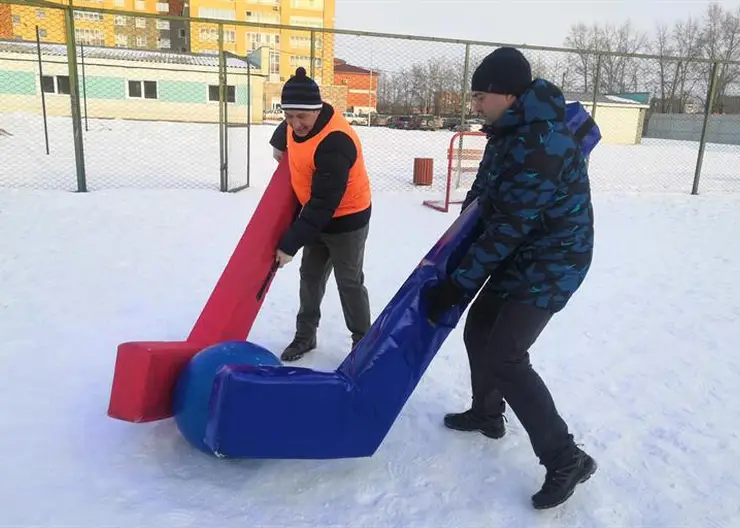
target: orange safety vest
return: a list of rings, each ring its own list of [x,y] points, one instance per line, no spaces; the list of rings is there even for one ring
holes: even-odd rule
[[[371,203],[371,195],[369,178],[366,169],[360,141],[354,129],[340,113],[335,111],[333,115],[323,129],[314,136],[303,142],[296,142],[293,137],[293,129],[288,124],[287,131],[287,147],[292,186],[298,200],[304,206],[310,200],[312,180],[315,171],[314,154],[320,142],[329,134],[336,131],[345,132],[353,141],[357,151],[357,158],[354,164],[350,169],[348,183],[343,197],[333,216],[335,218],[359,212],[368,208]]]

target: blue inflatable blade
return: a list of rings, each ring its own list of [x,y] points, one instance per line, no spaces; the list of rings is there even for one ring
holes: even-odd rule
[[[566,115],[565,120],[568,127],[574,135],[576,139],[580,144],[582,149],[587,157],[603,137],[596,122],[580,102],[573,102],[566,105]]]
[[[304,368],[286,367],[225,367],[216,375],[209,421],[204,442],[217,456],[261,458],[307,458],[316,459],[372,456],[381,443],[429,364],[461,316],[470,299],[448,313],[442,324],[435,326],[428,321],[421,292],[428,286],[438,281],[454,268],[478,235],[478,207],[476,202],[466,209],[421,261],[387,306],[377,318],[364,338],[334,373],[323,373]]]
[[[222,368],[216,377],[204,442],[217,456],[234,458],[319,459],[365,457],[375,453],[434,357],[472,299],[472,295],[450,311],[438,326],[428,322],[423,293],[426,288],[447,276],[457,265],[480,234],[478,202],[474,201],[454,222],[420,262],[373,324],[364,338],[333,373],[323,373],[304,368],[235,366]],[[583,107],[569,105],[568,121],[587,155],[600,140],[598,128]]]

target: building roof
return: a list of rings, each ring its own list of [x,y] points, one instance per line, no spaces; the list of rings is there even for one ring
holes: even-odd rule
[[[648,106],[640,102],[615,95],[603,94],[597,94],[596,103],[609,104],[615,104],[627,106],[642,107]],[[564,91],[564,95],[567,101],[577,101],[583,103],[593,103],[593,93]]]
[[[105,47],[85,46],[84,51],[86,58],[91,58],[149,63],[218,67],[218,55],[212,55],[160,50],[147,50]],[[0,40],[0,53],[10,53],[37,54],[37,47],[36,42]],[[50,56],[67,57],[66,44],[57,44],[41,43],[41,56]],[[247,69],[247,63],[245,59],[227,56],[226,60],[228,68],[236,68]],[[253,63],[252,68],[257,69]]]
[[[369,69],[349,64],[345,60],[334,58],[334,73],[355,74],[369,75],[372,74],[377,75],[379,72],[376,70]]]

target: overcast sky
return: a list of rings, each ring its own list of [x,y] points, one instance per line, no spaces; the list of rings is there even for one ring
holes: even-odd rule
[[[689,16],[703,17],[711,0],[439,0],[336,0],[335,28],[496,42],[545,46],[562,46],[571,24],[579,22],[620,25],[629,19],[639,30],[652,31],[657,22],[671,23]],[[353,64],[392,73],[407,67],[412,63],[425,62],[427,57],[448,57],[462,65],[464,61],[464,46],[434,42],[417,42],[337,35],[335,55]],[[549,62],[563,58],[562,54],[528,52],[530,59]],[[476,47],[471,50],[471,68],[493,49],[486,47]],[[740,0],[720,0],[725,9],[734,10],[740,7]]]
[[[658,21],[669,22],[692,15],[703,15],[710,0],[437,0],[336,0],[336,17],[335,24],[337,28],[424,35],[467,39],[555,46],[561,46],[571,24],[578,21],[603,23],[608,21],[620,23],[629,19],[642,29],[651,30]],[[720,0],[724,8],[735,9],[740,5],[739,0]]]

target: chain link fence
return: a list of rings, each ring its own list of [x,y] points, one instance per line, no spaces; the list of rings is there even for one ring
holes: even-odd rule
[[[0,186],[84,191],[109,188],[194,188],[234,191],[265,183],[275,168],[269,139],[283,118],[280,103],[281,86],[301,65],[319,83],[323,98],[346,116],[359,134],[375,192],[414,192],[436,204],[458,201],[471,184],[487,138],[478,132],[484,122],[471,112],[470,78],[478,63],[498,45],[440,39],[327,30],[309,17],[289,17],[301,26],[281,25],[279,14],[247,13],[248,21],[197,19],[162,12],[124,11],[1,1],[7,21],[0,20]],[[740,90],[737,64],[695,59],[521,47],[536,74],[553,82],[562,89],[568,101],[579,101],[593,114],[605,137],[588,161],[594,191],[677,192],[738,192],[740,180],[733,169],[740,158]]]
[[[70,69],[67,57],[67,29],[63,9],[37,9],[27,6],[13,6],[13,31],[25,37],[23,41],[0,40],[0,184],[5,187],[73,190],[77,188],[75,177],[75,152],[72,127],[68,118],[70,89]],[[40,45],[42,39],[52,38],[58,45]],[[45,28],[35,22],[46,18]]]
[[[392,38],[382,38],[341,34],[335,36],[335,49],[334,84],[343,88],[344,105],[340,105],[359,134],[374,191],[410,191],[417,190],[441,196],[445,189],[448,165],[448,147],[455,123],[460,122],[461,108],[459,99],[463,84],[463,66],[465,62],[465,46],[460,44]],[[415,159],[427,159],[431,180],[413,182]]]

